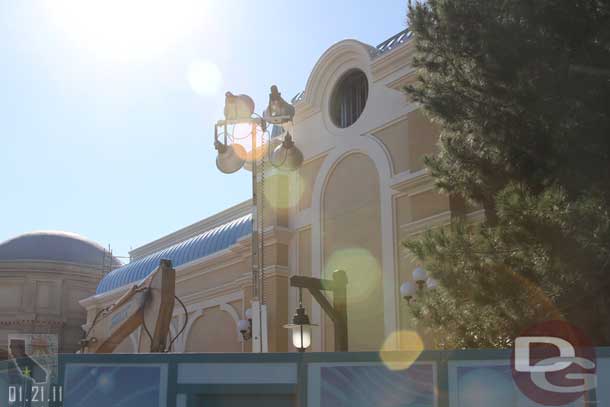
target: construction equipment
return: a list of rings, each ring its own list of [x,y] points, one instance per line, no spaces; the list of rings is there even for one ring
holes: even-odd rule
[[[167,343],[171,320],[173,314],[175,293],[175,271],[170,260],[160,260],[160,266],[145,279],[132,287],[120,298],[113,304],[101,310],[97,313],[88,330],[85,339],[80,341],[81,353],[111,353],[132,333],[141,326],[142,332],[138,346],[138,352],[163,352],[167,350]]]

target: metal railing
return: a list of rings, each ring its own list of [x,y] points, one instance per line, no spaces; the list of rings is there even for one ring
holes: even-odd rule
[[[414,35],[408,28],[404,30],[389,38],[381,43],[376,47],[377,51],[376,55],[379,55],[389,51],[400,45],[404,43]]]

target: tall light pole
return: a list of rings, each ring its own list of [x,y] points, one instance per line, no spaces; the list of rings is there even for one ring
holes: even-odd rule
[[[260,128],[261,140],[261,152],[264,156],[265,137],[269,137],[268,150],[269,160],[273,166],[291,171],[299,168],[303,160],[303,155],[295,145],[289,132],[285,130],[282,142],[275,145],[267,130],[269,124],[282,127],[292,122],[295,112],[294,107],[284,100],[274,84],[269,95],[269,104],[262,117],[254,113],[255,105],[252,99],[246,95],[235,95],[230,92],[225,93],[224,120],[220,120],[216,123],[214,133],[214,145],[218,153],[216,164],[220,171],[227,174],[233,173],[245,166],[252,168],[252,234],[251,241],[252,251],[251,260],[252,282],[251,335],[253,342],[253,352],[268,352],[266,306],[264,302],[264,269],[263,258],[264,242],[259,237],[259,233],[265,233],[258,228],[262,218],[259,209],[258,178],[258,136]],[[235,132],[238,126],[249,126],[250,151],[237,140]],[[240,322],[239,331],[243,330],[249,322]],[[233,126],[232,132],[229,132],[229,126]]]

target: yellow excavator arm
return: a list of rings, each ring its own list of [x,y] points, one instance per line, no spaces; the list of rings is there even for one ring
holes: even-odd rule
[[[132,333],[141,326],[143,330],[137,352],[162,352],[166,350],[169,330],[174,307],[175,287],[175,273],[170,260],[161,260],[159,267],[144,280],[138,284],[133,286],[112,305],[98,312],[87,332],[86,338],[81,341],[81,353],[111,353]]]

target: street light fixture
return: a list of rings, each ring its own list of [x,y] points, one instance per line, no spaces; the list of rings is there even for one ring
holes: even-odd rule
[[[416,293],[416,288],[411,282],[407,281],[402,284],[400,288],[400,293],[403,298],[408,302],[413,298]]]
[[[303,154],[294,144],[291,135],[287,133],[282,143],[274,149],[271,155],[270,160],[274,167],[285,169],[289,171],[293,171],[299,168],[303,161]]]
[[[248,170],[253,168],[252,161],[257,160],[257,140],[261,129],[263,138],[266,133],[269,124],[282,127],[292,121],[295,113],[294,107],[283,99],[276,86],[273,85],[269,97],[269,104],[263,113],[263,117],[257,116],[254,112],[254,103],[248,95],[234,95],[230,92],[226,92],[225,103],[225,120],[218,121],[215,127],[214,145],[218,153],[216,161],[218,169],[223,173],[231,174],[246,166]],[[278,168],[293,171],[299,168],[303,161],[303,154],[295,144],[290,133],[285,130],[283,140],[278,137],[269,137],[269,159],[274,166]],[[244,125],[250,125],[250,145],[245,146],[240,143],[235,130],[239,125],[241,131]],[[229,126],[233,126],[232,135],[228,130]]]
[[[242,336],[245,341],[251,340],[252,336],[252,311],[249,307],[245,312],[246,320],[238,320],[238,329]]]
[[[424,286],[428,277],[427,273],[423,268],[419,267],[417,267],[412,273],[413,280],[415,281],[419,289],[422,289]]]
[[[401,296],[409,303],[413,300],[417,293],[425,289],[434,289],[438,287],[438,282],[433,278],[428,276],[427,272],[421,267],[418,267],[413,271],[412,276],[415,284],[409,281],[404,282],[400,287],[400,292]]]
[[[295,114],[295,108],[281,97],[281,94],[278,90],[277,86],[273,85],[271,88],[271,92],[269,95],[269,104],[263,115],[263,119],[269,123],[277,125],[281,125],[291,121]]]
[[[224,119],[216,122],[214,132],[214,145],[217,151],[216,165],[222,173],[231,174],[242,168],[250,169],[252,174],[252,303],[256,316],[238,322],[238,328],[246,340],[253,338],[253,352],[267,352],[266,311],[264,300],[264,293],[262,252],[264,245],[259,237],[261,220],[261,211],[257,210],[259,199],[258,159],[264,156],[262,149],[257,148],[257,144],[268,149],[269,158],[278,168],[294,171],[301,165],[303,158],[301,151],[295,146],[291,136],[285,127],[291,123],[295,113],[295,108],[282,98],[278,88],[274,85],[269,96],[269,104],[262,117],[254,113],[255,107],[254,101],[248,95],[235,95],[230,92],[225,93]],[[284,128],[284,137],[280,144],[279,138],[271,137],[267,131],[269,123],[275,127]],[[269,137],[268,144],[265,144],[265,137]],[[232,131],[228,132],[231,125]]]
[[[216,167],[222,172],[226,174],[234,173],[244,166],[246,152],[243,146],[236,144],[227,145],[215,140],[215,147],[218,152],[218,155],[216,159]]]
[[[283,327],[292,330],[292,339],[294,347],[296,348],[298,352],[304,352],[311,346],[312,338],[312,326],[318,326],[315,324],[311,324],[310,320],[302,303],[302,289],[299,287],[299,305],[293,318],[292,324],[287,324]]]

